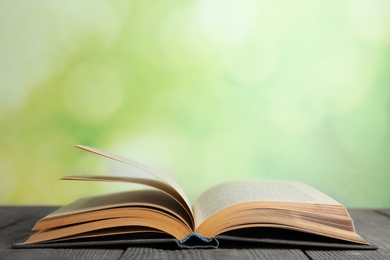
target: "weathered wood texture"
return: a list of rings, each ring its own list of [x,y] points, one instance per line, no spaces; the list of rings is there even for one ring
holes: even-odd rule
[[[30,230],[37,220],[42,217],[53,211],[55,207],[35,207],[31,206],[25,207],[2,206],[0,209],[0,259],[117,259],[224,259],[222,260],[232,259],[325,259],[390,259],[390,210],[350,210],[351,215],[354,220],[356,227],[358,233],[366,239],[380,248],[374,251],[344,250],[311,250],[289,249],[253,248],[237,249],[210,249],[168,250],[139,247],[130,247],[123,249],[10,249],[10,245],[15,242],[22,240],[30,234]]]
[[[343,259],[347,260],[356,259],[390,259],[390,216],[382,213],[386,211],[372,210],[349,210],[350,214],[354,221],[357,233],[372,244],[377,245],[380,249],[373,251],[356,251],[352,250],[342,251],[332,251],[310,250],[306,250],[307,255],[314,259]]]
[[[21,241],[31,233],[29,231],[33,226],[37,220],[55,210],[55,207],[0,207],[0,259],[10,259],[14,260],[23,259],[61,259],[119,259],[125,250],[117,249],[66,249],[11,249],[10,245],[16,241]]]

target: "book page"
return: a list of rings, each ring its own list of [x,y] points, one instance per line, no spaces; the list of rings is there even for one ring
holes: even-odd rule
[[[211,188],[201,195],[194,205],[195,219],[195,226],[198,226],[206,219],[217,212],[225,208],[241,203],[255,201],[274,201],[287,202],[310,203],[336,205],[340,205],[338,202],[317,190],[309,186],[299,182],[278,181],[264,180],[260,180],[258,181],[240,181],[224,183]]]
[[[149,167],[135,161],[94,148],[86,146],[77,145],[76,148],[78,148],[122,163],[140,169],[142,173],[133,173],[126,172],[126,175],[118,176],[69,176],[61,178],[64,180],[73,180],[96,181],[101,181],[126,182],[137,183],[147,185],[161,190],[165,192],[171,196],[179,202],[186,210],[192,218],[192,211],[189,200],[181,187],[169,176],[155,170]]]
[[[137,190],[114,193],[100,195],[78,199],[72,203],[58,209],[47,216],[45,218],[57,217],[67,215],[75,214],[84,212],[100,210],[110,208],[122,207],[137,206],[146,206],[159,208],[173,212],[185,217],[184,209],[168,195],[158,190],[147,189],[143,190]]]
[[[102,195],[80,199],[68,205],[61,208],[37,222],[33,229],[39,231],[32,235],[28,240],[23,243],[27,244],[62,239],[79,235],[83,236],[88,232],[102,230],[102,236],[108,229],[112,229],[110,233],[115,234],[116,229],[121,228],[131,227],[136,231],[140,232],[146,228],[159,230],[179,239],[183,239],[192,232],[191,222],[189,217],[183,207],[169,195],[159,190],[151,189],[138,190]]]
[[[119,216],[114,217],[124,217],[134,211],[140,210],[160,212],[162,214],[168,213],[185,224],[191,230],[191,218],[181,205],[169,195],[159,190],[149,189],[145,189],[143,190],[137,190],[122,192],[101,195],[83,198],[58,209],[37,222],[33,229],[34,230],[38,230],[44,228],[51,228],[59,226],[58,223],[62,225],[67,225],[74,224],[78,222],[82,222],[108,218],[113,218],[113,214],[123,212]],[[85,214],[90,212],[93,214]]]

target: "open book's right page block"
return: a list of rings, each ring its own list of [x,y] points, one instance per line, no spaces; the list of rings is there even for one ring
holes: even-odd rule
[[[197,224],[201,223],[206,219],[215,213],[223,209],[240,203],[254,201],[272,201],[287,202],[308,203],[334,205],[342,205],[325,194],[303,183],[290,181],[258,180],[260,181],[241,181],[229,182],[218,185],[208,190],[199,197],[194,206],[195,217],[195,221]]]

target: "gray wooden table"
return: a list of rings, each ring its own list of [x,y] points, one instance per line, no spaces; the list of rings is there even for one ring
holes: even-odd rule
[[[168,250],[140,247],[130,247],[122,249],[17,249],[11,249],[10,245],[15,242],[19,241],[23,238],[28,235],[31,228],[38,219],[53,211],[56,207],[28,206],[19,207],[17,206],[0,206],[0,259],[224,259],[332,259],[390,259],[390,210],[357,210],[359,209],[350,210],[351,215],[354,220],[356,227],[358,233],[370,242],[378,246],[378,250],[372,251],[344,250],[315,250],[260,248],[228,249],[201,249],[179,250]]]

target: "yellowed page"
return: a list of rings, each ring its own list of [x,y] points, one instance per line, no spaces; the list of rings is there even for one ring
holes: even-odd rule
[[[105,235],[108,230],[98,231],[102,229],[110,228],[109,234],[123,233],[117,230],[121,227],[125,229],[131,228],[140,232],[146,228],[159,230],[168,234],[170,234],[178,239],[182,239],[192,232],[192,225],[190,217],[182,206],[177,201],[167,194],[162,191],[153,189],[145,189],[101,195],[80,199],[68,205],[62,207],[37,222],[32,230],[41,230],[33,235],[24,243],[26,244],[47,241],[85,236],[87,232],[95,231],[94,235]]]
[[[39,230],[41,223],[53,219],[59,219],[60,217],[69,218],[73,217],[75,215],[87,212],[116,208],[122,208],[126,207],[128,211],[133,208],[140,207],[160,209],[161,212],[167,211],[172,215],[177,215],[186,222],[187,226],[191,227],[191,218],[180,204],[170,196],[162,191],[150,189],[146,189],[142,190],[137,190],[122,192],[101,195],[78,199],[74,202],[58,209],[37,222],[37,223],[33,230]],[[104,218],[104,215],[99,217]],[[82,214],[80,218],[82,220]]]
[[[136,168],[141,170],[141,174],[127,171],[126,170],[125,175],[117,176],[80,176],[68,176],[61,178],[64,180],[73,180],[96,181],[102,181],[125,182],[137,183],[147,185],[161,190],[165,192],[171,196],[179,202],[186,210],[192,219],[192,214],[193,215],[189,200],[182,188],[169,176],[155,170],[149,167],[142,164],[118,155],[116,155],[94,148],[86,146],[78,145],[76,147],[83,150],[105,157]]]
[[[363,244],[368,244],[354,230],[353,223],[346,209],[339,203],[325,194],[303,183],[283,181],[241,181],[225,183],[214,187],[205,192],[197,201],[194,206],[196,231],[199,235],[210,238],[231,230],[253,227],[279,227],[307,232]]]
[[[224,183],[216,186],[208,190],[201,195],[196,202],[193,207],[195,214],[195,226],[197,227],[206,219],[217,212],[225,208],[241,203],[256,201],[272,201],[287,202],[310,203],[336,205],[340,205],[339,203],[325,194],[309,186],[299,182],[264,180],[254,180],[249,181],[237,181]]]
[[[23,244],[30,244],[44,242],[61,239],[68,237],[73,237],[79,234],[105,229],[110,229],[114,228],[113,232],[107,233],[110,234],[116,234],[117,228],[130,226],[136,228],[140,225],[140,233],[144,228],[144,226],[159,230],[165,233],[169,234],[178,239],[184,239],[189,233],[185,228],[172,218],[165,217],[156,217],[145,215],[141,216],[126,217],[106,219],[93,221],[51,229],[45,229],[31,235]],[[102,235],[107,235],[105,230]]]

